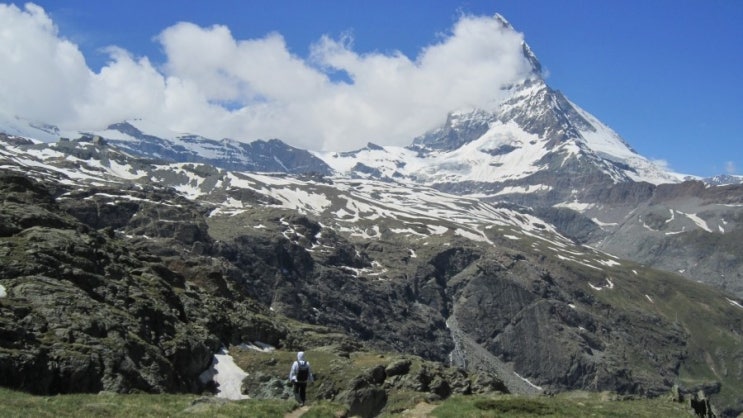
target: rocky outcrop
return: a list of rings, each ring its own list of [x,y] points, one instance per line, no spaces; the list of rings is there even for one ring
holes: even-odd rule
[[[345,405],[349,416],[369,417],[398,413],[415,398],[432,402],[457,395],[502,393],[508,391],[501,381],[494,377],[480,373],[469,373],[459,368],[449,367],[437,362],[426,361],[416,356],[366,351],[360,347],[350,354],[330,341],[331,345],[319,346],[307,353],[315,380],[307,386],[309,403],[324,399]],[[284,377],[294,352],[278,351],[263,353],[252,351],[242,351],[234,350],[248,374],[243,383],[246,393],[255,399],[279,398],[288,399],[292,397],[292,389]]]
[[[134,392],[198,391],[199,387],[197,376],[210,364],[214,351],[230,339],[259,338],[265,341],[278,341],[283,331],[257,316],[250,303],[240,304],[240,297],[223,298],[227,293],[205,292],[190,275],[178,272],[175,261],[148,251],[152,247],[128,244],[111,229],[131,221],[133,209],[128,200],[119,207],[77,195],[69,209],[77,218],[64,211],[44,185],[18,175],[3,173],[0,178],[3,199],[0,209],[4,227],[0,239],[0,282],[8,294],[0,302],[0,385],[40,394],[101,391]],[[184,222],[175,228],[151,226],[146,232],[191,246],[203,237],[198,226]],[[89,209],[97,206],[105,209],[93,215]],[[201,283],[221,279],[205,275]]]

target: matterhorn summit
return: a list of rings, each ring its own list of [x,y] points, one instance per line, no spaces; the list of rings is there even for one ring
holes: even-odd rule
[[[652,184],[675,183],[683,181],[685,176],[672,172],[640,155],[615,132],[592,115],[575,104],[559,91],[552,89],[543,78],[541,65],[529,46],[522,43],[523,56],[531,64],[531,72],[519,83],[504,87],[493,95],[496,99],[489,106],[452,110],[439,126],[415,138],[409,147],[368,147],[352,152],[319,155],[340,174],[362,177],[405,178],[454,193],[501,199],[505,195],[528,194],[532,199],[535,194],[549,195],[548,201],[543,202],[551,205],[573,201],[610,185],[626,182],[646,182]],[[501,15],[497,18],[504,26],[511,27]]]

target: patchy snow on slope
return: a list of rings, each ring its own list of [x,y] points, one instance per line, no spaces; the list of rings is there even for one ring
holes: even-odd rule
[[[533,388],[538,390],[541,391],[544,389],[540,386],[534,384],[526,378],[523,377],[516,372],[514,370],[514,375],[526,383]]]
[[[158,201],[150,199],[142,198],[127,194],[121,194],[121,195],[106,193],[99,192],[92,195],[87,196],[83,199],[91,200],[95,197],[102,197],[107,198],[113,200],[114,203],[118,203],[124,201],[128,201],[145,202],[150,204],[163,206],[174,207],[182,207],[179,205],[175,204],[165,201]],[[69,198],[69,192],[60,196],[60,200],[61,199]]]
[[[366,148],[353,152],[348,153],[328,152],[314,152],[313,154],[322,160],[336,172],[340,174],[349,174],[357,164],[362,164],[379,170],[382,175],[392,177],[396,172],[406,174],[412,171],[416,171],[427,163],[419,157],[416,152],[399,146],[386,146],[378,148]]]
[[[610,267],[616,266],[620,266],[621,264],[620,262],[613,260],[605,260],[600,259],[596,260],[599,264]]]
[[[517,194],[529,194],[539,192],[548,192],[552,190],[552,186],[544,185],[527,185],[523,186],[509,186],[505,187],[494,195]],[[471,197],[476,197],[473,195],[468,195]]]
[[[428,235],[419,232],[412,228],[390,228],[389,231],[399,235],[415,236],[420,237],[427,237]]]
[[[288,188],[281,189],[274,189],[269,192],[272,197],[282,202],[282,207],[295,210],[303,214],[311,213],[312,214],[320,214],[332,204],[325,194],[319,193],[315,193],[305,190],[297,188],[290,189]]]
[[[350,175],[358,163],[376,169],[384,176],[391,178],[400,175],[422,182],[489,181],[499,181],[522,178],[544,168],[537,165],[537,161],[548,152],[537,136],[526,132],[513,122],[494,121],[487,132],[478,139],[451,151],[433,151],[421,156],[417,151],[400,147],[390,146],[366,148],[350,153],[314,153],[340,175]],[[511,152],[496,152],[505,147]]]
[[[552,207],[559,208],[565,208],[573,210],[582,213],[594,208],[598,205],[591,203],[585,203],[575,200],[571,202],[564,202],[556,204]]]
[[[605,289],[609,289],[610,290],[614,288],[614,283],[608,278],[606,278],[606,285],[597,286],[591,283],[588,283],[591,288],[598,291]]]
[[[248,399],[250,396],[242,394],[241,386],[243,380],[248,374],[235,364],[234,360],[227,350],[223,348],[214,356],[210,368],[203,372],[200,376],[201,382],[205,384],[213,380],[217,385],[217,390],[216,397],[223,398],[234,400]]]
[[[111,160],[106,170],[111,174],[123,179],[132,180],[144,177],[149,173],[143,170],[139,170],[135,172],[132,172],[132,167],[129,165],[119,164],[118,162]]]
[[[679,211],[675,211],[685,216],[693,222],[700,228],[706,231],[707,232],[712,232],[707,223],[697,215],[695,214],[686,213]]]
[[[612,223],[607,222],[604,222],[594,217],[595,218],[591,218],[591,221],[597,225],[602,228],[606,227],[610,227],[620,225],[616,222],[610,222]]]
[[[455,229],[455,234],[466,238],[472,241],[487,242],[485,243],[493,244],[484,234],[478,231],[477,233],[472,231],[467,230],[460,228]]]
[[[254,342],[240,344],[239,347],[244,350],[257,351],[265,353],[271,353],[275,351],[275,347],[269,344],[258,341],[252,341]]]
[[[429,225],[427,226],[432,235],[441,235],[445,234],[448,230],[449,228],[445,226],[437,225]]]

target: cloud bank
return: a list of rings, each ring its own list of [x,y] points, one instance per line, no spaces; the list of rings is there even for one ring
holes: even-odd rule
[[[240,140],[279,138],[297,147],[315,150],[348,150],[358,148],[370,141],[380,144],[409,145],[414,137],[442,123],[450,110],[488,105],[498,98],[500,88],[528,77],[532,68],[522,53],[523,36],[494,17],[461,16],[450,30],[412,59],[400,53],[359,53],[353,50],[353,40],[347,36],[336,39],[325,36],[311,44],[309,57],[292,55],[280,33],[271,33],[257,39],[235,39],[227,26],[201,27],[185,21],[166,28],[155,38],[165,52],[165,62],[157,65],[118,46],[108,47],[109,62],[97,72],[91,70],[78,46],[65,39],[47,13],[40,7],[29,3],[22,9],[12,5],[0,5],[0,102],[0,112],[54,124],[64,129],[96,130],[119,121],[141,118],[177,132],[194,133],[214,138],[227,137]]]

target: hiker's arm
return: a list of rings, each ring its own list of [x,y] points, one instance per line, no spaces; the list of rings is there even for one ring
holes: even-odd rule
[[[289,380],[291,381],[295,381],[296,379],[297,372],[298,366],[297,362],[294,362],[291,367],[289,375]]]

